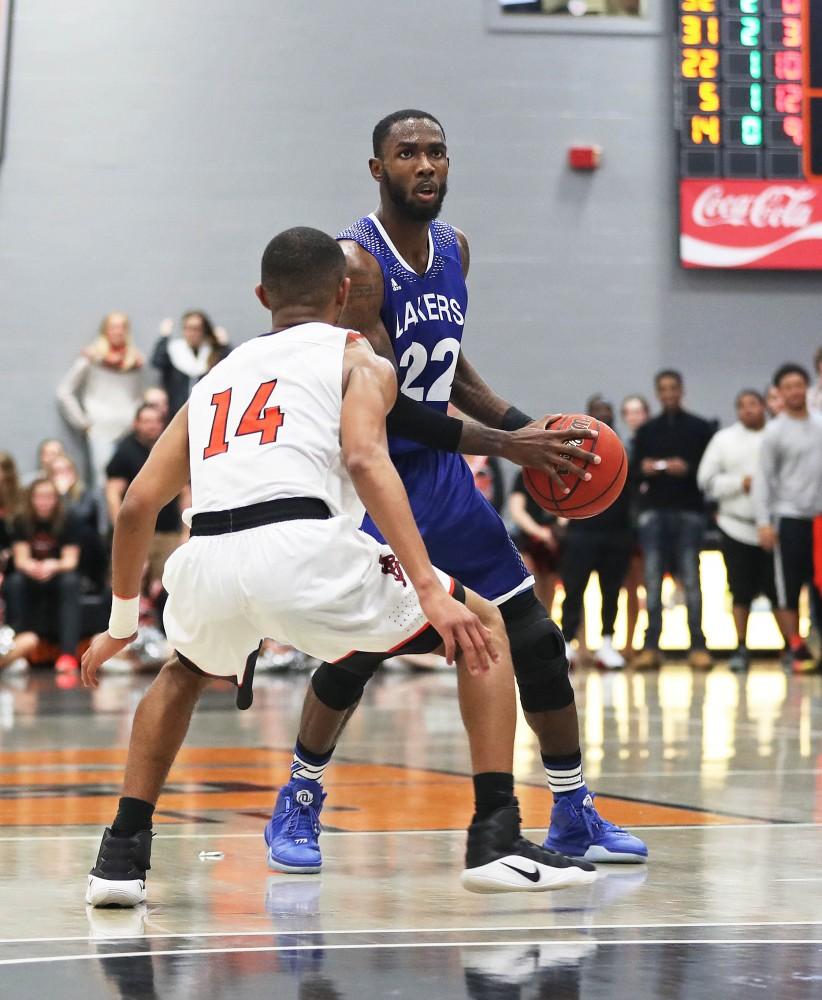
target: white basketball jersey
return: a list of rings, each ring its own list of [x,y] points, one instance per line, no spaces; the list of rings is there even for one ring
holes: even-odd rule
[[[343,358],[348,332],[322,323],[307,323],[241,344],[196,384],[189,400],[188,422],[192,499],[192,513],[232,509],[278,498],[312,497],[324,500],[334,514],[347,513],[359,522],[364,512],[341,460],[340,431]]]

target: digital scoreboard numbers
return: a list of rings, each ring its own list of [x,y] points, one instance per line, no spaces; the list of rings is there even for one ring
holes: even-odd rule
[[[822,0],[678,0],[677,41],[677,112],[681,205],[681,259],[684,266],[730,268],[822,268]]]

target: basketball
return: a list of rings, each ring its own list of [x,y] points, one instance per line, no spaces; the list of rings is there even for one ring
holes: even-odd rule
[[[585,470],[591,473],[591,480],[585,481],[570,473],[560,477],[571,492],[563,494],[559,485],[545,472],[529,468],[523,470],[524,483],[535,502],[545,510],[567,519],[583,519],[602,513],[619,497],[625,485],[628,469],[628,462],[625,450],[619,437],[608,425],[586,414],[568,414],[551,424],[551,429],[558,430],[573,429],[598,431],[598,437],[577,439],[568,443],[600,456],[600,465],[588,464]],[[582,466],[582,460],[573,460],[573,465]]]

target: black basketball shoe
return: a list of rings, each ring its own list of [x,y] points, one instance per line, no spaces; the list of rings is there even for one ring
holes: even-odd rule
[[[540,847],[522,837],[518,805],[515,799],[512,804],[498,809],[485,819],[473,822],[468,831],[465,869],[461,876],[461,884],[467,890],[480,893],[511,892],[536,892],[589,884],[596,879],[596,869],[592,864],[574,860],[564,855]]]
[[[146,899],[146,873],[150,866],[152,831],[143,830],[130,837],[115,836],[108,827],[104,832],[95,866],[89,873],[86,902],[95,907],[111,906],[134,907]]]

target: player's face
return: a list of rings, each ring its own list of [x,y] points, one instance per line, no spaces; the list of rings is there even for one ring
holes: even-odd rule
[[[447,191],[448,161],[446,144],[441,129],[430,121],[413,119],[396,123],[385,141],[380,159],[371,163],[381,164],[379,180],[392,204],[404,215],[410,219],[423,222],[431,221],[438,216]]]
[[[765,408],[763,402],[756,396],[749,394],[745,394],[739,400],[737,404],[737,415],[739,420],[746,428],[753,429],[760,429],[765,424]]]
[[[683,395],[683,385],[675,378],[667,376],[659,379],[656,388],[658,399],[665,410],[674,410],[680,407]]]
[[[786,410],[793,412],[801,412],[805,407],[806,403],[807,385],[804,378],[799,373],[785,375],[780,381],[778,387]]]

